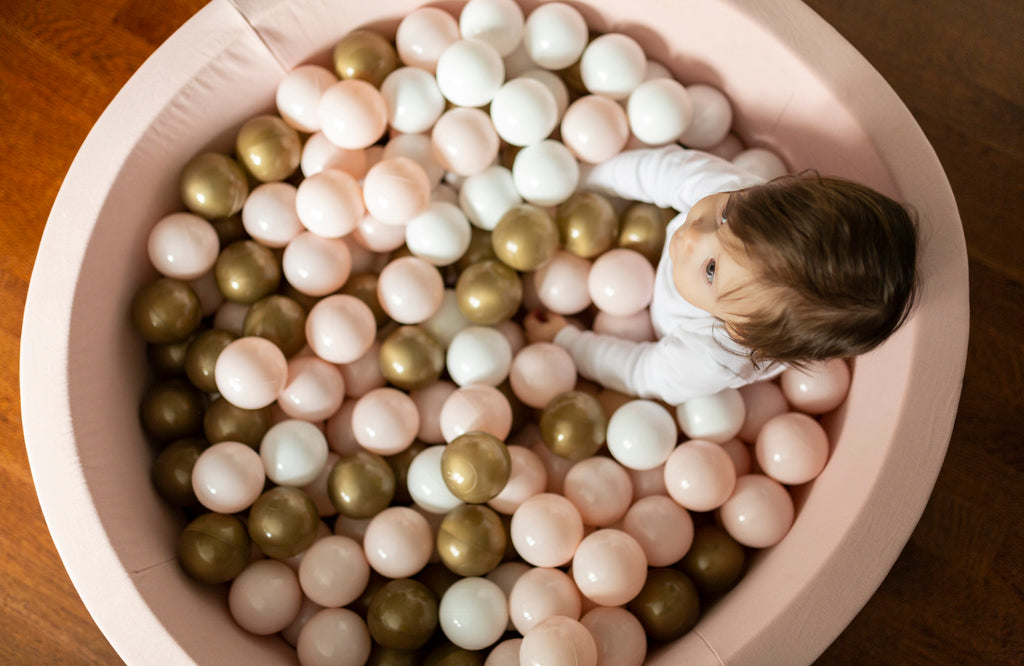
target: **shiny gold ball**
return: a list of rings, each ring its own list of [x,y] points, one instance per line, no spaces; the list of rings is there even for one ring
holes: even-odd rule
[[[187,574],[197,581],[210,584],[223,583],[233,579],[250,563],[251,543],[245,526],[236,516],[214,513],[207,513],[196,518],[185,527],[179,539],[177,552],[179,562]]]
[[[619,221],[615,210],[609,200],[605,197],[593,192],[577,192],[559,206],[556,211],[556,220],[562,245],[568,252],[584,258],[593,258],[603,253],[612,247],[617,238]]]
[[[353,30],[338,42],[333,53],[333,62],[338,76],[343,79],[362,79],[379,88],[385,78],[401,64],[395,47],[381,34],[368,30]]]
[[[746,560],[745,549],[722,528],[714,523],[698,527],[695,531],[692,546],[678,566],[692,579],[702,594],[711,597],[719,596],[732,588],[742,576]]]
[[[285,559],[293,556],[308,548],[316,538],[320,523],[318,511],[313,501],[303,490],[293,487],[277,486],[260,495],[249,510],[248,525],[249,536],[265,555],[277,559]]]
[[[480,431],[472,431],[459,436],[446,445],[441,460],[442,475],[446,485],[451,492],[462,501],[473,504],[482,504],[492,499],[500,493],[507,483],[511,472],[511,461],[507,447],[500,439],[488,433]]]
[[[188,338],[199,328],[202,318],[202,308],[198,297],[190,285],[183,281],[162,277],[146,284],[136,293],[131,304],[131,318],[135,329],[145,341],[154,344],[165,344],[179,342]]]
[[[245,170],[233,159],[224,154],[208,152],[193,157],[184,167],[180,179],[180,191],[183,202],[190,211],[207,219],[217,219],[230,217],[242,209],[249,191]]]
[[[386,583],[372,596],[366,620],[369,631],[375,642],[384,647],[405,650],[414,650],[423,646],[433,635],[438,623],[438,600],[430,589],[421,582],[411,579],[396,579]]]
[[[292,175],[299,166],[302,148],[302,141],[297,131],[285,123],[280,117],[273,115],[261,115],[251,119],[242,126],[236,138],[236,153],[240,162],[255,179],[262,182],[283,181]]]
[[[468,267],[460,274],[455,287],[456,302],[461,313],[470,322],[480,325],[493,325],[510,319],[518,310],[522,303],[523,293],[522,280],[517,272],[500,261],[493,259],[479,262]]]
[[[426,444],[418,440],[413,442],[402,452],[385,457],[395,476],[395,491],[393,499],[394,504],[408,505],[413,501],[408,489],[408,471],[413,461],[418,454],[427,448]]]
[[[211,443],[226,441],[234,441],[243,443],[257,450],[263,437],[272,424],[272,411],[270,406],[257,409],[247,409],[233,405],[222,397],[217,397],[206,410],[203,419],[203,429],[206,439]]]
[[[505,213],[494,228],[491,235],[493,248],[496,255],[502,262],[519,271],[535,271],[553,258],[559,246],[558,228],[550,215],[542,208],[529,203],[516,206]]]
[[[683,573],[671,568],[653,568],[648,571],[647,579],[639,594],[628,604],[628,608],[640,621],[649,637],[659,640],[673,640],[682,636],[696,624],[700,611],[700,604],[697,590],[692,581]]]
[[[604,443],[607,427],[607,418],[601,405],[595,396],[581,391],[568,391],[553,398],[542,410],[539,424],[543,441],[552,452],[562,457],[577,461],[594,455]]]
[[[201,452],[207,448],[207,442],[200,438],[184,438],[173,442],[158,454],[151,469],[151,479],[155,488],[162,499],[175,506],[184,507],[197,507],[199,503],[193,488],[191,478],[195,462]]]
[[[424,387],[438,380],[445,366],[445,351],[436,340],[419,326],[407,325],[398,328],[392,332],[381,342],[379,354],[380,368],[385,379],[398,388],[409,391]]]
[[[280,283],[281,275],[280,261],[271,249],[251,240],[236,241],[221,250],[214,267],[214,275],[219,289],[226,299],[236,303],[251,304],[274,292]]]
[[[380,456],[366,451],[361,451],[351,455],[341,458],[332,469],[327,480],[329,499],[338,511],[349,518],[362,519],[374,516],[390,504],[395,492],[395,475],[388,463]]]
[[[662,253],[666,238],[666,228],[669,217],[665,210],[648,203],[635,203],[625,210],[620,220],[617,243],[618,247],[632,249],[644,255],[652,264],[657,265]]]
[[[186,352],[184,367],[187,377],[197,388],[208,393],[217,393],[217,387],[214,375],[214,370],[217,359],[225,347],[236,339],[235,335],[227,331],[219,329],[210,329],[200,333],[194,337]]]
[[[302,350],[306,343],[305,325],[307,311],[293,299],[277,294],[272,294],[253,303],[246,314],[243,324],[243,335],[261,337],[269,340],[278,346],[287,358]]]
[[[455,573],[464,576],[482,576],[494,569],[501,561],[505,552],[507,538],[502,520],[494,510],[486,506],[467,504],[455,508],[446,515],[438,530],[437,540],[437,549],[442,562]]]
[[[203,414],[206,406],[206,398],[203,393],[188,382],[181,379],[169,379],[155,384],[146,391],[141,401],[139,412],[141,424],[145,433],[158,442],[170,442],[181,438],[199,435],[202,431]]]

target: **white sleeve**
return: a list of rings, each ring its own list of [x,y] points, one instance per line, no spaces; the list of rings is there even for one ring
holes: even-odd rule
[[[721,158],[701,151],[685,149],[676,144],[656,149],[639,149],[622,152],[608,161],[583,170],[579,188],[593,190],[608,195],[650,203],[663,207],[686,211],[702,198],[715,193],[733,191],[764,182],[761,178],[744,170]]]

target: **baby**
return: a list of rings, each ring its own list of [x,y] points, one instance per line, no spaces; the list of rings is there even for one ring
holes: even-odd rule
[[[801,367],[818,360],[859,355],[879,345],[907,319],[916,295],[917,224],[905,208],[888,197],[853,182],[810,174],[787,176],[767,182],[713,155],[674,146],[626,152],[585,172],[579,188],[676,209],[681,213],[668,223],[666,244],[658,264],[650,315],[658,341],[641,343],[578,329],[558,314],[539,311],[528,314],[524,324],[529,341],[552,341],[570,352],[581,375],[616,391],[677,405],[690,399],[774,377],[788,366]]]

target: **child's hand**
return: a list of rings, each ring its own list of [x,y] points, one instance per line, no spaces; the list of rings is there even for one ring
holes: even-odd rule
[[[560,330],[569,324],[567,320],[559,314],[538,308],[528,313],[524,319],[523,324],[527,340],[531,343],[542,342],[551,342]]]

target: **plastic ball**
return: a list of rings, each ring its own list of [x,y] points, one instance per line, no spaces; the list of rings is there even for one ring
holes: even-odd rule
[[[318,116],[322,131],[329,140],[339,147],[352,150],[366,148],[382,137],[387,127],[388,109],[382,93],[372,84],[360,79],[346,79],[333,84],[323,93],[318,111]]]
[[[459,647],[469,650],[479,650],[490,646],[499,640],[505,630],[508,620],[507,601],[504,594],[496,584],[484,578],[476,577],[467,577],[456,582],[448,588],[441,600],[439,607],[440,626],[446,638]]]
[[[462,39],[451,44],[441,54],[436,63],[436,75],[439,88],[446,99],[460,107],[479,107],[489,103],[504,81],[505,72],[501,54],[490,44],[476,39]]]
[[[619,235],[616,243],[618,247],[632,249],[638,252],[648,259],[654,265],[659,261],[666,239],[666,225],[667,219],[662,210],[652,204],[642,203],[635,203],[625,210],[620,219]]]
[[[401,248],[405,240],[405,227],[400,225],[387,224],[367,213],[360,221],[350,237],[357,245],[375,253],[388,253]]]
[[[421,328],[429,334],[442,348],[446,348],[457,333],[471,323],[462,312],[459,306],[456,290],[448,287],[443,294],[441,306],[434,315],[420,324]]]
[[[444,514],[463,503],[447,488],[441,469],[441,458],[444,452],[445,446],[430,446],[417,455],[409,466],[407,480],[409,492],[416,505],[431,513],[438,514]]]
[[[582,161],[594,164],[606,161],[623,150],[629,137],[630,128],[626,112],[621,105],[612,99],[603,95],[595,94],[582,97],[571,103],[562,117],[560,131],[562,140],[575,157]]]
[[[367,615],[367,622],[370,633],[376,643],[386,648],[402,650],[415,650],[425,645],[433,635],[438,623],[438,600],[428,587],[419,581],[408,579],[391,580],[373,594]]]
[[[444,99],[438,87],[436,78],[429,72],[416,67],[402,67],[393,71],[384,81],[380,89],[388,109],[388,122],[395,130],[405,133],[414,133],[425,132],[433,125],[444,110]]]
[[[431,132],[431,139],[438,160],[445,169],[461,176],[469,176],[481,172],[493,163],[498,154],[500,141],[488,114],[481,109],[458,106],[445,111],[436,122]]]
[[[296,210],[296,200],[297,190],[292,184],[280,182],[263,183],[253,189],[246,201],[242,211],[242,222],[247,233],[255,240],[268,247],[278,248],[287,245],[289,241],[304,230]]]
[[[830,359],[813,365],[805,370],[791,368],[782,372],[779,384],[788,402],[797,410],[814,415],[827,413],[838,407],[846,398],[851,380],[851,373],[845,359]]]
[[[255,179],[262,182],[278,181],[286,179],[296,171],[300,163],[302,143],[297,131],[284,122],[280,117],[272,115],[259,115],[245,122],[237,134],[235,151],[240,162]]]
[[[210,223],[201,217],[190,213],[178,212],[162,218],[151,228],[147,243],[148,255],[153,266],[162,274],[168,277],[183,280],[191,280],[197,278],[210,270],[214,265],[218,256],[219,242],[216,232]]]
[[[827,463],[829,454],[829,441],[825,430],[813,417],[797,412],[788,412],[774,417],[765,423],[758,434],[754,450],[759,465],[763,472],[783,484],[798,485],[812,480],[819,475]]]
[[[351,270],[351,254],[347,244],[343,240],[326,238],[305,230],[291,240],[285,248],[282,258],[282,271],[288,283],[301,293],[311,296],[324,296],[339,290],[349,277]]]
[[[494,165],[466,178],[459,192],[459,205],[471,223],[476,227],[489,231],[493,229],[504,214],[512,208],[522,203],[522,199],[515,187],[511,171],[501,165]]]
[[[364,355],[354,361],[338,365],[345,382],[346,396],[350,398],[360,398],[371,390],[385,386],[387,382],[383,374],[379,363],[381,343],[375,340]],[[343,407],[353,401],[347,401],[341,406]]]
[[[433,549],[433,536],[428,520],[412,508],[394,506],[383,510],[372,519],[368,525],[363,540],[364,550],[370,566],[378,573],[389,578],[408,578],[422,570],[429,560]]]
[[[313,542],[321,525],[316,506],[306,493],[297,487],[277,486],[261,494],[250,508],[248,516],[248,527],[249,535],[255,545],[267,556],[277,559],[289,558],[307,549]]]
[[[270,249],[251,240],[242,240],[230,244],[220,252],[214,267],[217,284],[220,290],[228,300],[239,303],[250,304],[275,291],[279,285],[281,273],[279,261]]]
[[[474,263],[465,268],[460,274],[455,286],[455,298],[458,309],[464,319],[476,325],[494,325],[510,319],[518,310],[523,300],[523,284],[518,272],[495,258]]]
[[[259,409],[274,402],[287,383],[288,371],[287,360],[279,347],[269,340],[258,337],[243,337],[231,343],[221,351],[214,368],[217,387],[222,396],[234,405],[247,409]]]
[[[289,419],[280,422],[271,427],[264,436],[260,445],[260,453],[269,479],[278,485],[303,486],[319,476],[327,460],[328,447],[326,439],[321,430],[310,422],[296,419]]]
[[[771,180],[788,174],[789,170],[782,158],[776,152],[763,148],[749,148],[735,155],[732,160],[733,164],[766,180]]]
[[[410,220],[406,228],[405,242],[408,248],[416,256],[425,259],[436,266],[445,266],[453,264],[464,254],[470,243],[471,237],[471,226],[466,216],[458,206],[444,202],[435,201],[430,203],[425,210]]]
[[[436,381],[419,388],[410,389],[410,395],[420,412],[420,427],[416,435],[417,440],[429,444],[438,444],[445,441],[441,431],[440,414],[443,405],[447,399],[457,388],[453,383],[446,381]]]
[[[511,515],[527,499],[545,491],[547,483],[547,472],[541,459],[530,449],[520,446],[508,446],[507,450],[510,458],[510,472],[508,480],[500,492],[488,502],[489,506],[501,513]]]
[[[669,78],[657,78],[640,83],[630,94],[626,106],[630,130],[637,139],[649,145],[663,145],[676,141],[690,123],[693,116],[693,104],[685,87],[676,80]]]
[[[628,533],[615,529],[599,529],[583,539],[577,549],[572,562],[572,575],[581,593],[601,606],[618,606],[629,602],[639,593],[644,584],[647,572],[647,561],[641,545]]]
[[[517,153],[512,167],[513,179],[520,194],[525,201],[540,206],[551,206],[559,204],[568,199],[576,189],[579,181],[579,164],[565,145],[555,140],[547,139],[525,147]]]
[[[378,88],[386,78],[399,64],[397,51],[384,36],[371,30],[354,30],[347,33],[336,45],[332,54],[335,70],[341,79],[360,79]]]
[[[721,527],[713,524],[699,526],[693,534],[693,542],[680,564],[681,569],[689,576],[703,594],[709,596],[718,596],[732,588],[742,576],[745,565],[746,557],[744,548]]]
[[[318,112],[320,100],[324,91],[338,80],[337,76],[329,70],[318,65],[300,65],[287,73],[277,86],[275,98],[277,109],[283,120],[301,132],[312,133],[319,130],[319,121]]]
[[[405,157],[411,159],[421,166],[426,174],[431,188],[430,197],[431,201],[437,200],[441,192],[451,188],[439,188],[446,173],[444,167],[436,155],[430,135],[426,133],[411,133],[392,136],[388,141],[384,149],[381,160],[399,157]]]
[[[590,259],[604,253],[612,247],[618,234],[618,219],[614,208],[606,197],[596,193],[583,191],[575,193],[567,200],[558,206],[555,218],[562,247],[576,256]]]
[[[567,617],[554,615],[536,625],[524,635],[520,650],[519,660],[522,666],[597,666],[597,647],[594,639],[586,628],[577,620]]]
[[[364,622],[358,614],[346,608],[324,608],[309,618],[299,633],[296,642],[296,649],[299,661],[304,666],[329,666],[335,664],[361,664],[366,662],[370,655],[371,647],[371,638]]]
[[[653,295],[655,270],[644,256],[634,250],[623,248],[616,248],[603,254],[595,260],[588,275],[588,289],[595,306],[604,312],[619,316],[631,316],[649,306]]]
[[[401,389],[409,391],[426,387],[436,382],[444,368],[444,350],[438,342],[422,328],[415,326],[403,326],[390,333],[380,344],[379,356],[379,364],[382,375],[387,381]],[[424,410],[419,409],[421,416]],[[418,424],[418,430],[423,429]]]
[[[389,505],[393,497],[395,489],[395,479],[393,471],[384,459],[375,454],[360,450],[350,455],[344,456],[334,465],[327,479],[328,496],[340,514],[350,518],[361,519],[373,517]]]
[[[411,444],[419,427],[419,413],[412,399],[403,391],[389,387],[375,388],[359,398],[353,410],[352,419],[353,434],[357,441],[364,449],[380,455],[393,455],[401,452]]]
[[[632,613],[621,607],[598,607],[589,611],[580,619],[580,623],[588,630],[595,641],[598,655],[598,664],[614,664],[618,666],[641,666],[647,654],[647,640],[643,626]]]
[[[431,185],[426,173],[421,165],[408,157],[384,158],[368,170],[363,183],[363,199],[368,213],[385,224],[405,225],[412,219],[424,211],[430,200]]]
[[[736,472],[731,459],[717,443],[701,440],[692,440],[681,444],[669,455],[665,463],[665,480],[668,494],[680,505],[692,511],[709,511],[720,506],[730,497],[736,484]]]
[[[509,379],[512,392],[529,407],[542,408],[557,395],[573,389],[576,382],[576,366],[571,356],[566,350],[551,343],[535,343],[525,347],[516,354],[510,368]]]
[[[491,649],[483,666],[520,666],[519,655],[522,638],[510,638],[499,643]]]
[[[407,256],[390,261],[381,271],[378,280],[378,297],[385,312],[395,320],[404,324],[415,324],[424,321],[434,314],[440,306],[444,291],[443,279],[437,268],[419,257]]]
[[[777,382],[763,381],[747,385],[738,389],[743,399],[745,407],[743,424],[738,433],[738,437],[745,442],[754,443],[761,428],[768,420],[775,416],[789,411],[789,404]]]
[[[517,146],[526,146],[537,142],[549,136],[557,125],[559,117],[556,101],[550,90],[541,82],[531,78],[515,78],[505,83],[495,94],[490,104],[490,116],[498,136],[508,143]]]
[[[558,248],[558,232],[553,219],[546,211],[536,205],[522,204],[506,212],[495,227],[491,236],[493,248],[496,255],[503,263],[519,271],[534,271],[551,260]]]
[[[620,33],[607,33],[596,38],[589,43],[581,55],[579,66],[583,83],[589,92],[604,95],[614,100],[625,99],[643,80],[646,70],[647,57],[641,46],[632,38]]]
[[[510,431],[513,418],[512,408],[507,397],[497,388],[484,384],[471,384],[459,388],[447,398],[440,411],[440,428],[445,441],[449,442],[466,433],[477,431],[485,432],[503,441]]]
[[[532,565],[540,567],[560,567],[572,560],[574,554],[583,538],[584,528],[578,509],[565,497],[551,493],[542,493],[524,500],[512,515],[510,534],[516,551],[522,559]]]
[[[179,562],[187,574],[194,579],[204,583],[211,584],[226,582],[238,576],[249,563],[251,544],[245,525],[233,516],[217,513],[207,513],[196,518],[187,525],[179,538],[177,553]]]
[[[506,446],[500,439],[486,432],[472,431],[456,437],[445,447],[441,462],[442,473],[445,483],[451,492],[462,501],[472,504],[485,503],[497,496],[509,480],[511,471],[511,458]]]
[[[145,341],[154,344],[165,344],[185,340],[200,326],[202,315],[201,303],[194,290],[185,282],[169,278],[160,278],[143,286],[135,295],[131,304],[131,318],[135,329]]]
[[[693,105],[693,116],[690,123],[679,138],[680,143],[692,149],[705,149],[714,146],[724,139],[731,128],[733,115],[731,104],[726,96],[717,88],[704,84],[694,84],[686,88]]]
[[[396,34],[396,47],[401,60],[408,65],[420,68],[432,73],[435,72],[437,60],[447,47],[460,39],[458,20],[447,12],[437,7],[419,7],[408,14],[400,21]]]
[[[207,441],[214,443],[224,441],[237,441],[256,449],[270,424],[270,407],[252,410],[236,407],[222,397],[217,397],[208,407],[203,417],[203,428]]]
[[[687,511],[667,496],[661,495],[652,495],[638,500],[628,509],[623,520],[622,529],[636,539],[643,549],[649,565],[656,567],[668,566],[676,563],[688,552],[693,541],[694,527],[692,519]]]
[[[361,179],[365,174],[368,167],[366,150],[360,149],[351,150],[339,147],[332,143],[323,133],[318,131],[310,136],[303,146],[300,165],[303,176],[308,177],[326,169],[336,169],[348,173],[357,179]]]
[[[339,238],[352,232],[365,212],[362,192],[355,178],[347,172],[334,169],[326,169],[304,179],[296,191],[295,206],[299,220],[305,228],[325,238]]]
[[[676,407],[676,417],[681,430],[692,439],[703,439],[719,443],[725,442],[736,436],[743,424],[745,413],[745,403],[738,390],[727,388],[714,394],[691,399]]]
[[[452,379],[457,385],[482,384],[489,386],[496,386],[505,380],[508,375],[512,361],[511,348],[506,338],[494,328],[474,325],[464,328],[455,335],[448,348],[446,356],[446,366]]]
[[[591,329],[596,333],[609,335],[638,342],[647,342],[656,340],[656,335],[652,323],[649,310],[645,309],[632,315],[626,316],[614,315],[601,311],[596,314]]]
[[[537,270],[533,275],[533,283],[537,297],[542,305],[553,312],[566,315],[579,313],[591,305],[592,301],[588,286],[588,278],[592,265],[592,261],[560,249],[549,262]]]
[[[190,211],[207,219],[227,218],[240,211],[247,197],[249,190],[246,174],[238,162],[224,154],[207,152],[192,157],[182,170],[179,185],[179,189],[182,201]]]
[[[236,623],[251,634],[266,635],[277,633],[289,625],[298,613],[303,598],[296,574],[284,563],[274,560],[259,560],[251,563],[232,582],[228,596],[229,610]]]
[[[194,507],[198,505],[191,479],[194,464],[199,455],[209,444],[204,440],[190,437],[174,441],[158,454],[151,468],[151,479],[156,490],[162,499],[172,505],[182,507]]]
[[[139,407],[139,418],[144,431],[151,438],[159,443],[163,443],[198,434],[201,428],[205,399],[201,391],[188,382],[180,379],[172,379],[159,382],[146,390]]]
[[[500,517],[489,507],[472,504],[466,504],[455,508],[446,515],[438,529],[436,541],[437,551],[443,564],[451,571],[461,576],[482,576],[494,569],[501,561],[506,549],[506,537],[505,528]]]
[[[787,534],[793,522],[795,510],[790,494],[780,483],[766,476],[758,474],[748,474],[737,479],[733,493],[718,511],[721,523],[731,537],[741,544],[753,548],[765,548],[775,545]]]
[[[600,455],[578,461],[566,474],[563,486],[564,495],[577,507],[586,526],[606,527],[618,522],[626,513],[630,506],[633,493],[631,480],[625,468],[612,459]]]
[[[590,394],[575,390],[561,394],[550,400],[541,413],[539,424],[543,441],[550,450],[557,455],[577,462],[592,455],[604,444],[608,422],[600,403]]]
[[[305,345],[304,328],[306,320],[306,312],[298,302],[286,296],[273,294],[254,302],[246,313],[242,327],[242,336],[257,336],[268,340],[279,347],[286,357],[295,356]]]
[[[333,294],[317,302],[309,312],[306,322],[306,336],[309,345],[316,355],[330,362],[342,364],[357,360],[368,350],[373,342],[376,331],[376,324],[373,313],[365,303],[354,296],[342,294]]]
[[[528,78],[536,80],[544,85],[551,93],[556,103],[557,117],[561,118],[568,106],[570,101],[568,88],[563,80],[554,72],[543,69],[534,68],[523,71],[519,76],[521,78]]]
[[[656,640],[667,641],[679,638],[688,632],[696,624],[700,614],[700,601],[696,587],[686,575],[673,568],[653,568],[648,571],[647,579],[640,593],[630,602],[628,609],[641,622],[647,635]]]
[[[661,405],[651,400],[634,400],[622,406],[613,414],[608,423],[608,448],[612,456],[627,468],[642,470],[652,469],[664,463],[675,448],[677,441],[677,429],[671,414]]]
[[[523,11],[514,0],[470,0],[462,9],[459,16],[459,27],[462,38],[479,40],[489,44],[503,57],[509,55],[520,44],[524,23]]]
[[[525,48],[531,59],[539,66],[549,70],[559,70],[570,66],[578,60],[587,44],[588,36],[588,28],[585,20],[578,10],[567,4],[559,2],[552,2],[539,6],[532,11],[526,19],[522,36]]]
[[[571,577],[559,569],[538,567],[529,569],[516,580],[508,595],[511,621],[518,632],[524,635],[537,624],[551,616],[561,616],[579,619],[582,607],[581,595]]]

